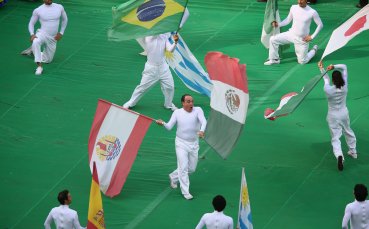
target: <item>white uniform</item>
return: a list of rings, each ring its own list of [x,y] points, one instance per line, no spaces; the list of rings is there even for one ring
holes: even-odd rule
[[[342,223],[342,229],[348,229],[348,223],[350,220],[350,228],[353,229],[368,229],[369,227],[369,201],[367,200],[360,202],[356,200],[353,202],[348,204],[345,209],[345,212]]]
[[[51,229],[50,223],[51,225],[52,221],[54,221],[57,229],[81,229],[85,228],[81,226],[78,219],[78,215],[76,211],[71,209],[70,209],[68,205],[61,205],[58,207],[56,207],[51,210],[44,224],[45,228],[46,229]]]
[[[168,34],[160,34],[162,35],[152,36],[142,38],[142,42],[143,42],[146,48],[147,54],[147,59],[140,84],[136,87],[132,95],[130,100],[123,105],[123,107],[127,108],[135,106],[145,93],[159,81],[161,85],[161,89],[165,98],[164,107],[168,108],[172,108],[173,105],[172,102],[174,94],[174,82],[168,65],[165,61],[165,51],[173,52],[177,44],[170,44],[168,38]]]
[[[345,85],[339,89],[334,85],[330,85],[330,81],[328,75],[324,75],[324,90],[326,94],[328,101],[328,108],[327,121],[330,129],[331,137],[331,142],[333,149],[334,154],[337,159],[339,155],[343,157],[341,146],[340,138],[342,135],[342,130],[343,130],[347,144],[349,148],[352,153],[356,153],[356,138],[354,133],[350,127],[350,123],[349,114],[348,110],[346,106],[346,100],[348,89],[348,84],[347,77],[348,77],[346,65],[342,64],[334,65],[334,69],[341,70],[342,75]]]
[[[164,124],[164,126],[167,130],[171,130],[176,123],[177,127],[175,143],[177,160],[177,169],[175,170],[169,175],[172,181],[175,183],[179,182],[180,184],[182,194],[185,195],[189,194],[189,187],[190,183],[188,174],[194,172],[196,169],[198,158],[199,143],[198,142],[198,131],[204,131],[206,127],[206,120],[204,116],[203,110],[199,107],[193,107],[192,112],[187,112],[182,108],[174,111],[169,122]]]
[[[203,215],[195,229],[202,229],[205,225],[207,229],[233,229],[233,219],[222,212],[215,211],[212,213],[207,213]]]
[[[304,8],[297,5],[291,6],[289,14],[286,19],[279,23],[279,28],[288,25],[292,20],[293,22],[292,26],[289,31],[272,36],[270,40],[269,51],[269,60],[278,60],[279,58],[278,49],[280,44],[281,45],[293,43],[295,47],[295,52],[299,63],[304,64],[308,63],[312,57],[316,54],[316,50],[313,49],[308,53],[309,43],[304,41],[302,39],[310,34],[310,26],[312,19],[317,25],[315,32],[311,36],[312,39],[314,39],[322,28],[323,24],[317,12],[309,6],[307,4]]]
[[[35,9],[31,18],[29,24],[28,28],[31,36],[34,35],[34,27],[37,21],[39,21],[41,25],[41,28],[37,30],[36,35],[37,38],[34,39],[32,43],[32,51],[34,55],[34,60],[36,63],[39,62],[50,63],[54,56],[56,50],[56,46],[57,42],[54,37],[58,33],[60,18],[62,18],[60,33],[63,34],[66,28],[68,19],[65,11],[62,5],[54,3],[50,5],[44,4]],[[41,47],[44,46],[44,49],[41,57]]]

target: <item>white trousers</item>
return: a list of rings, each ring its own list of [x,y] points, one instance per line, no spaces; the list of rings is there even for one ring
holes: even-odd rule
[[[182,139],[176,137],[175,142],[177,161],[177,169],[170,174],[169,175],[172,181],[176,183],[179,182],[180,184],[181,191],[183,195],[189,194],[189,187],[190,183],[189,178],[189,174],[194,172],[196,169],[198,160],[198,156],[199,146],[198,141],[193,142],[189,142]]]
[[[327,120],[329,128],[330,128],[331,140],[334,155],[338,158],[338,156],[343,156],[341,146],[340,138],[342,135],[342,131],[343,131],[348,148],[354,153],[356,153],[356,139],[355,135],[353,131],[350,127],[350,123],[349,114],[347,109],[345,106],[345,108],[337,110],[329,109],[327,116]]]
[[[34,60],[37,64],[37,62],[41,63],[41,62],[45,63],[49,63],[52,61],[55,54],[57,42],[53,37],[47,34],[41,30],[37,30],[36,35],[37,38],[34,39],[32,43],[32,51],[34,55]],[[43,50],[41,50],[42,48],[43,46]]]
[[[158,82],[160,82],[161,88],[163,94],[165,99],[164,106],[168,108],[172,106],[172,102],[174,95],[174,83],[168,64],[164,62],[160,65],[153,65],[146,62],[144,70],[142,74],[142,78],[140,83],[135,89],[130,99],[126,104],[130,107],[135,106],[145,93],[150,89]]]
[[[274,59],[279,59],[279,52],[278,54],[279,46],[282,45],[294,43],[295,52],[297,57],[298,63],[302,64],[306,64],[307,63],[315,56],[316,52],[313,48],[310,52],[308,52],[309,44],[309,42],[305,42],[302,38],[289,31],[283,33],[281,33],[271,37],[270,39],[269,50],[269,58],[270,60]]]

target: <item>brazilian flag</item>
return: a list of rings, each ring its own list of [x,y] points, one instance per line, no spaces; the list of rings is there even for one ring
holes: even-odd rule
[[[108,31],[108,39],[114,41],[120,41],[160,34],[177,30],[185,9],[187,0],[132,0],[112,8],[113,20],[112,26]]]

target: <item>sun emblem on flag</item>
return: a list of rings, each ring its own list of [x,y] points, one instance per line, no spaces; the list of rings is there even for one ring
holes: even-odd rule
[[[236,113],[238,111],[240,104],[240,97],[237,95],[235,90],[231,89],[230,89],[226,91],[225,96],[226,104],[228,111],[232,114]]]
[[[249,197],[247,187],[244,185],[242,185],[242,200],[241,200],[243,208],[244,207],[247,207],[245,206],[249,204]]]
[[[99,139],[95,147],[95,151],[98,157],[101,161],[107,160],[108,161],[115,159],[119,154],[121,151],[121,144],[118,138],[114,136],[110,135],[106,135]]]

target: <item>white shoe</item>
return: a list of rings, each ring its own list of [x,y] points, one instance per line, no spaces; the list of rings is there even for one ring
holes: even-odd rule
[[[350,150],[350,152],[349,150],[347,154],[354,159],[357,159],[357,153],[353,152]]]
[[[147,52],[145,50],[140,53],[139,54],[143,56],[147,56]]]
[[[280,62],[280,60],[278,59],[273,59],[269,60],[265,62],[264,61],[264,65],[268,65],[279,64]]]
[[[40,66],[38,66],[35,72],[35,75],[41,75],[43,71],[43,68]]]
[[[173,181],[169,175],[170,185],[170,186],[172,189],[176,189],[178,187],[177,184],[178,183],[173,182]]]
[[[130,102],[129,100],[128,102],[126,102],[123,106],[123,108],[129,109],[133,107]]]
[[[26,49],[21,52],[21,55],[26,55],[31,56],[33,54],[32,49],[32,47],[30,47]]]
[[[178,109],[172,102],[172,105],[168,107],[164,106],[166,108],[164,109],[169,109],[173,111],[177,110]]]
[[[192,195],[188,193],[189,194],[185,194],[183,195],[185,199],[190,200],[194,199],[193,198],[193,196]]]
[[[319,46],[315,45],[313,47],[313,51],[314,49],[316,54],[317,53],[318,47]]]

